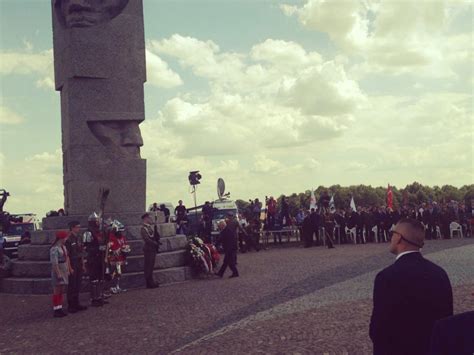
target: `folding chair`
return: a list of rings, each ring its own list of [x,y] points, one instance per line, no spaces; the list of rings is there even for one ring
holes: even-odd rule
[[[459,235],[461,237],[459,238],[464,238],[463,234],[462,227],[459,223],[453,221],[453,222],[450,223],[450,236],[451,240],[453,238],[455,233]]]

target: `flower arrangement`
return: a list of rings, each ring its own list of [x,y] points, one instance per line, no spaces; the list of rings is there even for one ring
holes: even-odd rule
[[[213,244],[205,244],[201,238],[193,236],[189,239],[188,246],[188,253],[191,265],[197,274],[202,273],[212,273],[217,266],[220,256]]]

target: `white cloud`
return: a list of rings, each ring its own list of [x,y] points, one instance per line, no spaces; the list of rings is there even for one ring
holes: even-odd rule
[[[17,51],[5,51],[0,53],[0,74],[5,75],[17,74],[18,75],[34,75],[40,77],[35,84],[39,87],[46,88],[54,88],[54,80],[53,51],[52,49],[43,51],[34,52],[31,43],[27,42],[26,49]]]
[[[5,106],[1,105],[0,106],[0,124],[11,125],[17,125],[22,123],[25,121],[24,117]]]
[[[153,53],[146,49],[147,80],[148,83],[155,86],[165,88],[171,88],[179,86],[183,84],[181,77],[176,73],[169,68],[168,64],[157,55]]]
[[[288,16],[297,16],[300,22],[307,28],[327,33],[332,40],[346,53],[364,58],[365,62],[359,69],[369,72],[381,72],[394,74],[411,73],[428,77],[452,77],[456,74],[452,67],[454,58],[466,61],[466,56],[472,55],[472,38],[470,34],[458,35],[450,32],[450,27],[456,16],[465,11],[471,10],[466,2],[434,1],[359,0],[352,1],[338,0],[308,0],[303,7],[282,7],[282,11]]]
[[[5,209],[11,213],[24,213],[31,212],[38,213],[39,217],[43,217],[48,210],[57,210],[63,206],[62,165],[61,152],[59,149],[53,152],[45,152],[34,155],[21,160],[16,160],[5,158],[3,164],[8,167],[7,172],[2,175],[1,185],[12,194],[6,204]]]
[[[175,34],[169,38],[159,41],[150,41],[149,50],[175,58],[186,68],[190,67],[195,75],[208,80],[210,89],[208,94],[178,96],[168,101],[159,112],[158,118],[168,135],[178,137],[179,151],[175,153],[185,157],[196,155],[208,156],[249,152],[264,148],[286,147],[307,144],[319,139],[326,139],[338,136],[352,124],[353,114],[366,100],[356,81],[349,79],[344,69],[345,59],[341,57],[331,61],[324,61],[319,53],[306,51],[302,46],[294,42],[268,39],[253,46],[249,53],[229,53],[220,51],[219,46],[211,41],[204,41]]]
[[[282,166],[283,165],[279,162],[273,159],[269,158],[263,154],[257,154],[254,158],[254,170],[258,173],[277,173],[280,168],[281,170]]]

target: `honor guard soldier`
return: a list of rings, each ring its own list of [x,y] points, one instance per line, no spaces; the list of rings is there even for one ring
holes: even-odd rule
[[[141,229],[141,236],[144,242],[143,250],[144,252],[144,274],[147,288],[154,288],[159,287],[159,284],[155,281],[153,277],[153,273],[156,256],[159,246],[159,241],[155,237],[154,229],[152,225],[152,221],[151,217],[149,213],[145,213],[142,217],[143,225]]]
[[[114,285],[111,289],[113,294],[121,293],[127,290],[120,288],[120,280],[123,268],[126,264],[126,257],[130,254],[131,250],[130,246],[127,242],[125,235],[125,228],[123,224],[117,220],[115,220],[111,223],[108,246],[109,250],[108,257],[108,263],[111,268],[111,278]]]
[[[82,240],[79,235],[80,227],[80,223],[77,221],[73,221],[69,223],[69,233],[65,245],[69,258],[72,270],[69,276],[67,292],[68,308],[68,313],[74,313],[88,309],[79,303],[79,295],[81,288],[81,284],[84,268],[85,270],[85,263],[84,258],[85,254]]]
[[[88,230],[84,232],[83,239],[87,254],[87,271],[89,275],[90,283],[91,305],[95,307],[102,306],[106,302],[103,295],[105,254],[106,247],[104,235],[100,230],[100,218],[94,211],[88,218]]]

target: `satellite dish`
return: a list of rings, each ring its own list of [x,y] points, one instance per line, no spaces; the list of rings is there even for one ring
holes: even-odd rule
[[[217,194],[219,199],[222,199],[224,197],[225,187],[225,183],[223,179],[221,178],[219,178],[217,182]]]

